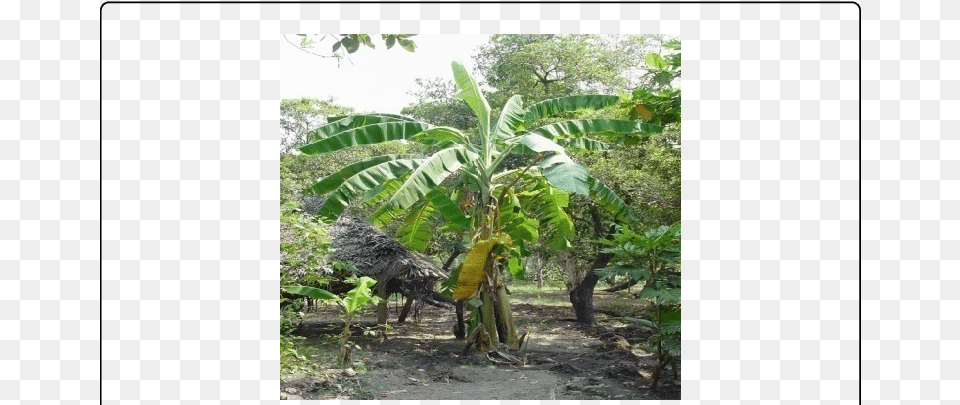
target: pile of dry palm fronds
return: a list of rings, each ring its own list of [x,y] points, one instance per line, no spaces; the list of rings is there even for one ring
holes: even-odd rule
[[[449,277],[429,257],[409,250],[395,240],[361,218],[346,212],[327,230],[331,241],[331,258],[343,262],[350,262],[356,269],[359,275],[365,275],[387,284],[389,292],[399,292],[406,296],[411,296],[427,303],[437,305],[438,296],[432,287],[436,281],[445,280]]]

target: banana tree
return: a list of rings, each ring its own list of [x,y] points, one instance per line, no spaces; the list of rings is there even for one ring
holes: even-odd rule
[[[491,119],[491,110],[476,81],[460,62],[452,62],[452,68],[460,98],[467,103],[478,118],[478,132],[473,138],[454,128],[431,125],[398,115],[370,114],[332,118],[330,123],[312,131],[313,142],[299,148],[305,154],[322,154],[356,146],[401,140],[429,145],[436,151],[429,155],[407,154],[384,155],[360,160],[317,182],[311,190],[328,197],[316,214],[332,221],[350,204],[358,199],[380,205],[370,219],[376,222],[387,216],[407,213],[399,232],[401,241],[421,251],[434,233],[432,218],[443,218],[450,228],[469,235],[471,247],[456,275],[457,285],[453,292],[453,298],[461,302],[479,296],[479,308],[487,349],[498,340],[514,348],[518,346],[506,291],[501,276],[501,268],[518,269],[525,243],[536,241],[543,230],[554,248],[565,249],[574,237],[573,223],[565,211],[570,192],[587,196],[612,213],[618,220],[630,222],[634,220],[629,208],[615,193],[568,156],[567,148],[601,150],[612,146],[604,140],[622,139],[624,134],[641,136],[662,130],[659,126],[627,120],[603,119],[568,120],[535,127],[543,118],[587,108],[597,109],[618,103],[619,97],[611,95],[568,96],[544,101],[524,108],[518,95],[507,100],[499,117]],[[527,155],[533,163],[525,167],[508,167],[504,160],[514,155]]]

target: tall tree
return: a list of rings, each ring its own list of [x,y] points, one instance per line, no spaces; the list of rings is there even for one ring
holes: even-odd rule
[[[571,159],[567,149],[603,149],[607,147],[601,137],[660,132],[659,126],[626,120],[600,119],[563,121],[533,128],[542,118],[586,108],[600,108],[619,103],[617,95],[570,96],[547,100],[524,108],[520,96],[510,97],[496,121],[491,121],[491,109],[475,80],[459,61],[452,65],[460,100],[464,100],[478,118],[478,137],[473,141],[457,128],[435,126],[397,115],[375,114],[346,117],[312,131],[315,142],[299,148],[306,154],[328,153],[355,146],[403,139],[435,146],[436,151],[428,156],[413,154],[377,156],[359,161],[323,179],[313,187],[315,192],[329,195],[317,214],[330,219],[336,218],[354,199],[386,200],[372,217],[407,211],[406,224],[412,224],[410,244],[424,244],[434,231],[423,217],[440,215],[448,222],[472,235],[472,244],[458,273],[454,298],[463,301],[479,295],[482,332],[491,338],[480,346],[489,350],[494,337],[513,347],[519,345],[500,268],[519,266],[525,243],[537,241],[541,229],[547,229],[556,247],[567,247],[574,234],[572,222],[564,210],[572,193],[590,197],[619,220],[633,221],[632,212],[612,190]],[[507,156],[523,154],[535,157],[531,165],[509,169],[504,166]]]
[[[625,144],[616,149],[595,153],[578,154],[578,158],[601,179],[612,187],[635,211],[643,228],[651,228],[680,221],[680,120],[681,114],[680,89],[673,86],[680,75],[680,42],[657,37],[664,45],[660,49],[675,51],[665,56],[652,52],[644,55],[647,71],[643,76],[644,84],[633,91],[632,98],[621,103],[630,119],[661,125],[667,124],[667,130],[647,137],[625,137]],[[596,322],[593,310],[593,292],[601,276],[595,271],[609,265],[611,254],[591,248],[576,250],[593,260],[590,269],[569,294],[579,322],[589,324]],[[575,201],[574,207],[590,215],[577,216],[586,226],[579,229],[593,229],[592,241],[609,238],[613,228],[601,226],[605,219],[592,205]],[[636,283],[639,279],[634,278],[612,289],[625,288]]]
[[[653,45],[649,36],[550,35],[494,35],[487,44],[483,45],[475,58],[485,82],[502,94],[521,94],[526,100],[535,101],[564,95],[602,92],[611,93],[618,89],[629,88],[636,83],[643,50]]]

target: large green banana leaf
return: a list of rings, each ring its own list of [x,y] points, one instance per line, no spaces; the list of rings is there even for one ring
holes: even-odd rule
[[[411,138],[411,140],[422,143],[431,145],[436,144],[442,144],[444,148],[451,145],[443,145],[444,142],[450,142],[453,144],[465,144],[470,143],[468,139],[463,133],[456,129],[449,127],[433,127]]]
[[[579,137],[578,138],[560,139],[556,143],[568,149],[578,149],[592,151],[601,151],[610,149],[610,145],[606,143],[588,138],[584,137]]]
[[[517,138],[515,142],[527,148],[525,149],[522,148],[517,152],[522,153],[528,150],[541,153],[544,152],[556,152],[564,155],[566,152],[564,148],[552,140],[538,134],[534,134],[530,133]]]
[[[543,234],[547,243],[556,250],[568,249],[575,238],[574,223],[565,210],[569,202],[569,195],[564,191],[556,188],[541,180],[535,190],[524,193],[530,197],[526,205],[528,211],[536,212],[541,224],[545,225]]]
[[[313,192],[323,195],[337,188],[345,181],[351,177],[364,170],[388,161],[407,159],[425,159],[423,155],[409,154],[388,154],[365,159],[347,166],[337,172],[330,175],[320,180],[310,188]]]
[[[662,127],[650,124],[627,120],[605,119],[587,119],[585,120],[574,120],[564,121],[546,125],[529,131],[529,134],[536,134],[553,139],[584,136],[590,134],[614,133],[619,134],[647,133],[658,132],[662,131]]]
[[[363,114],[361,115],[355,115],[331,117],[328,118],[328,123],[315,129],[310,132],[312,140],[318,140],[344,131],[350,129],[373,124],[392,122],[412,122],[412,119],[398,115],[388,114]]]
[[[342,213],[345,207],[356,197],[362,195],[388,181],[416,169],[424,163],[427,159],[402,159],[384,162],[359,172],[345,181],[333,192],[327,198],[318,210],[317,215],[329,220],[334,220]]]
[[[451,64],[457,88],[459,91],[456,97],[465,101],[478,117],[480,134],[482,141],[483,150],[488,150],[490,143],[490,108],[487,101],[481,92],[476,81],[465,67],[459,61],[455,61]]]
[[[454,146],[435,153],[423,162],[410,176],[386,204],[390,206],[398,206],[402,208],[410,207],[431,190],[437,187],[444,179],[464,165],[476,159],[476,154],[462,146]]]
[[[339,297],[328,291],[313,287],[298,285],[294,285],[292,286],[282,286],[281,289],[290,294],[300,295],[323,301],[339,301]]]
[[[366,192],[360,202],[370,206],[374,206],[384,201],[395,193],[398,188],[402,185],[403,180],[405,180],[405,176],[401,176],[387,181],[372,189]]]
[[[433,224],[434,215],[436,211],[432,201],[428,200],[422,200],[418,204],[414,205],[396,233],[396,240],[402,244],[413,250],[421,252],[426,249],[434,233]]]
[[[586,169],[581,165],[573,161],[569,156],[562,154],[556,154],[543,160],[540,165],[541,171],[543,175],[553,186],[566,191],[579,194],[586,196],[590,196],[590,188],[588,182],[589,176]]]
[[[588,175],[587,182],[589,186],[591,200],[592,199],[597,202],[610,213],[614,215],[617,220],[632,223],[637,222],[631,210],[617,194],[599,180],[593,177]]]
[[[504,106],[495,127],[494,137],[500,139],[506,139],[514,136],[517,131],[522,127],[525,112],[522,107],[521,95],[513,95]]]
[[[374,124],[350,129],[300,147],[301,152],[308,154],[317,154],[330,152],[360,145],[375,144],[394,140],[409,139],[431,128],[428,124],[416,122],[390,122],[388,123]]]
[[[470,220],[461,212],[457,203],[452,200],[449,196],[439,189],[436,188],[427,193],[426,197],[431,201],[436,209],[442,216],[461,230],[467,230],[470,226]]]
[[[328,118],[328,122],[339,121],[345,119],[349,119],[342,124],[350,125],[353,127],[357,127],[372,124],[377,122],[369,120],[379,117],[384,120],[383,122],[391,122],[387,119],[393,119],[396,121],[417,121],[412,118],[396,114],[378,113],[370,113],[366,114],[353,114],[338,116],[332,116]]]
[[[530,242],[535,242],[539,237],[539,233],[538,229],[540,225],[539,221],[534,218],[527,217],[523,211],[519,200],[513,192],[508,192],[500,202],[500,217],[503,231],[509,234],[516,244],[521,240],[526,240]]]
[[[588,108],[594,109],[598,109],[615,104],[619,101],[619,97],[614,95],[578,95],[576,96],[568,96],[547,100],[531,105],[526,109],[523,120],[523,126],[526,127],[539,119],[559,114],[559,113],[575,111]]]

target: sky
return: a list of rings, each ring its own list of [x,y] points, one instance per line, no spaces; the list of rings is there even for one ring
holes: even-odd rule
[[[411,38],[418,46],[413,54],[396,45],[388,50],[379,35],[371,35],[376,49],[363,46],[347,60],[341,61],[339,68],[336,58],[325,58],[305,52],[281,38],[283,72],[291,72],[283,80],[281,86],[281,98],[311,97],[323,100],[333,96],[338,104],[353,108],[358,112],[375,112],[399,114],[402,108],[416,100],[408,93],[416,89],[415,78],[440,78],[452,80],[451,62],[458,59],[475,75],[472,57],[479,46],[488,40],[489,35],[418,35]],[[333,40],[327,39],[316,46],[312,51],[321,54],[329,55]],[[289,40],[298,45],[300,37],[293,35],[286,35]]]

